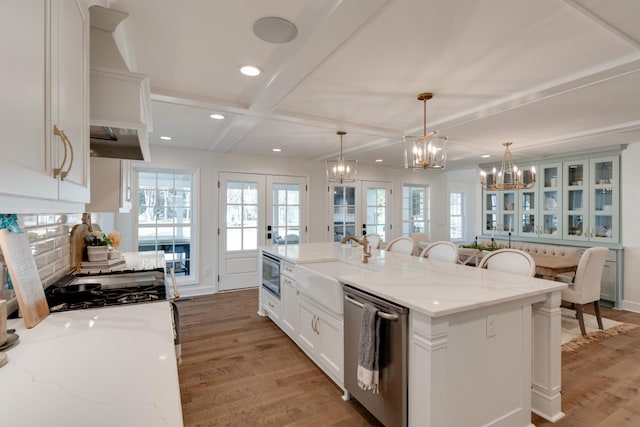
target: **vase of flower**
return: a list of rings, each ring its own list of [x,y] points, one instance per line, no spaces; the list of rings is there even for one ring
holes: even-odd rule
[[[106,261],[108,258],[108,247],[105,245],[98,246],[87,246],[87,250],[88,260],[93,262],[94,261]]]

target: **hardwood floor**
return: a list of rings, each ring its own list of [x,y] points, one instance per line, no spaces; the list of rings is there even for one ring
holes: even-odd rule
[[[356,401],[343,402],[341,390],[319,369],[306,356],[285,334],[268,319],[257,315],[258,301],[257,289],[222,293],[178,302],[180,315],[182,349],[183,355],[179,371],[184,423],[186,427],[205,426],[249,426],[253,425],[286,426],[360,426],[381,425]]]
[[[179,301],[183,358],[179,372],[183,414],[185,427],[206,426],[324,426],[380,426],[378,422],[356,401],[343,402],[341,390],[311,362],[297,346],[268,319],[257,315],[257,289],[222,293]],[[567,427],[572,426],[640,426],[640,327],[629,332],[589,344],[577,351],[562,353],[562,403],[565,417],[554,424],[532,414],[532,422],[537,426]],[[620,311],[602,307],[602,316],[627,323],[640,324],[640,314]]]

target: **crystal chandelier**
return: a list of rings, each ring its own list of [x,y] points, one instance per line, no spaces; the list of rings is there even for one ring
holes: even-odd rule
[[[326,167],[327,177],[329,182],[337,182],[341,183],[348,182],[354,182],[357,171],[357,160],[344,160],[343,155],[342,137],[347,133],[344,131],[337,131],[336,134],[340,136],[340,154],[338,160],[326,160]]]
[[[487,178],[487,173],[482,169],[480,173],[480,182],[484,190],[492,190],[497,191],[506,190],[529,189],[534,187],[536,182],[536,174],[535,167],[531,167],[531,182],[527,183],[523,183],[522,172],[513,163],[512,155],[509,148],[513,142],[504,142],[505,150],[499,173],[494,166],[489,181]]]
[[[433,131],[427,134],[426,127],[426,101],[433,97],[433,93],[422,93],[417,98],[419,101],[423,101],[424,107],[424,119],[423,136],[419,137],[415,140],[411,137],[405,137],[404,164],[405,169],[423,170],[426,169],[444,169],[446,165],[446,145],[447,137],[437,137]]]

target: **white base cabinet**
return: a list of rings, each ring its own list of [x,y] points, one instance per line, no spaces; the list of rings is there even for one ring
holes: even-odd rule
[[[294,340],[299,328],[298,297],[298,291],[296,281],[290,277],[281,274],[281,324],[281,328]]]
[[[335,381],[340,387],[344,388],[344,367],[343,318],[331,314],[304,296],[300,296],[298,305],[299,311],[299,330],[297,343],[321,369]]]

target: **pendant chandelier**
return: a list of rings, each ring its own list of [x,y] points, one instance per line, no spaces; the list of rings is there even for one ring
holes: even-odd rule
[[[488,180],[488,174],[482,169],[480,173],[480,182],[484,190],[491,190],[495,191],[508,190],[529,189],[534,187],[536,182],[536,174],[535,167],[531,166],[531,182],[527,183],[523,182],[522,171],[517,168],[513,163],[512,155],[509,148],[513,142],[504,142],[505,151],[499,172],[494,167]]]
[[[417,170],[434,169],[444,169],[446,165],[446,145],[447,137],[441,137],[435,136],[436,132],[431,132],[427,135],[426,126],[426,101],[433,97],[433,93],[422,93],[416,98],[420,101],[423,101],[424,107],[424,115],[423,136],[419,137],[404,137],[404,143],[405,147],[404,154],[404,168]]]
[[[327,177],[329,182],[337,182],[341,183],[348,182],[354,182],[357,171],[357,160],[344,160],[343,155],[343,150],[342,137],[347,133],[344,131],[337,131],[336,134],[340,136],[340,154],[338,160],[326,160],[326,167]]]

